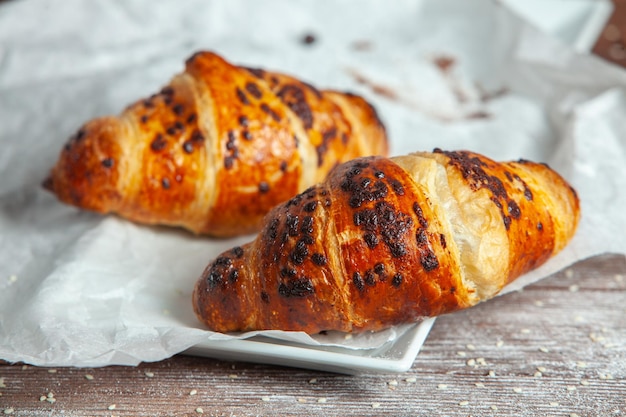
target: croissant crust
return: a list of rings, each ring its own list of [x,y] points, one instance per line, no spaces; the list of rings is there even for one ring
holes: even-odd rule
[[[198,318],[212,330],[226,332],[262,329],[300,330],[313,334],[325,330],[353,331],[376,330],[466,308],[493,297],[504,285],[541,264],[564,247],[575,232],[579,217],[579,202],[575,192],[564,179],[546,165],[523,160],[501,163],[470,151],[444,151],[437,149],[431,153],[418,153],[393,158],[375,157],[360,158],[343,164],[334,169],[326,180],[273,209],[265,219],[263,229],[253,242],[225,252],[210,263],[196,284],[192,303]]]
[[[258,230],[262,217],[275,205],[288,199],[309,186],[323,180],[335,164],[366,155],[386,155],[388,148],[385,130],[373,107],[362,98],[352,94],[319,89],[285,74],[233,65],[212,52],[198,52],[187,60],[185,72],[177,75],[160,92],[129,106],[117,117],[103,117],[87,122],[66,144],[44,185],[63,202],[101,213],[113,213],[141,223],[180,226],[197,233],[219,236],[231,236]]]

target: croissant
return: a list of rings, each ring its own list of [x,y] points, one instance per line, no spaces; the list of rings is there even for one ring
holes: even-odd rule
[[[200,52],[187,59],[185,72],[177,75],[159,93],[130,105],[117,117],[101,117],[88,122],[69,139],[44,185],[63,202],[100,213],[116,213],[135,222],[179,226],[199,234],[230,236],[257,231],[263,217],[273,206],[290,198],[311,185],[323,180],[336,164],[361,156],[388,154],[388,143],[384,127],[373,107],[362,98],[353,94],[318,89],[287,75],[263,70],[232,65],[214,53]]]
[[[326,330],[353,332],[381,329],[467,308],[492,297],[505,285],[524,273],[540,265],[563,248],[574,234],[579,220],[579,201],[575,190],[558,174],[546,165],[523,160],[501,163],[468,151],[444,151],[436,149],[431,153],[417,153],[392,158],[366,157],[347,162],[335,168],[325,182],[312,187],[275,208],[267,215],[261,232],[253,242],[226,251],[209,264],[197,282],[193,294],[193,308],[200,321],[214,331],[228,332],[264,329],[300,330],[311,334]]]

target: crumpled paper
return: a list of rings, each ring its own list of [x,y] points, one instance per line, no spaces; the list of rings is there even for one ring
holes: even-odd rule
[[[205,266],[221,251],[254,238],[250,235],[225,241],[193,236],[183,231],[138,225],[113,216],[101,216],[64,205],[39,187],[65,141],[86,119],[120,112],[128,103],[159,90],[195,50],[212,49],[233,62],[292,74],[321,87],[359,92],[375,105],[391,136],[393,155],[437,148],[474,150],[497,160],[526,159],[547,162],[569,180],[581,196],[582,218],[577,235],[563,252],[506,288],[504,292],[518,289],[582,259],[607,252],[626,254],[626,192],[626,124],[626,71],[588,55],[579,54],[527,24],[496,1],[330,1],[210,2],[160,3],[158,8],[146,0],[123,2],[60,0],[43,2],[23,0],[0,5],[0,276],[0,359],[52,366],[98,366],[160,360],[207,340],[250,337],[246,335],[223,335],[207,331],[195,320],[190,301],[193,285]],[[392,341],[406,329],[402,326],[384,332],[363,334],[348,339],[340,334],[309,336],[295,332],[271,332],[264,335],[301,344],[342,346],[348,349],[374,349]],[[313,34],[313,44],[301,42],[306,34]]]

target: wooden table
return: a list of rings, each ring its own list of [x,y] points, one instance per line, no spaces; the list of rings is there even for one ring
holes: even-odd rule
[[[234,363],[181,355],[156,363],[146,363],[136,367],[112,367],[93,369],[61,368],[50,369],[16,364],[0,364],[0,413],[18,416],[152,416],[311,415],[504,416],[625,416],[626,411],[626,260],[623,256],[606,255],[588,260],[515,293],[507,294],[471,309],[438,318],[411,370],[405,373],[371,373],[353,376],[238,362]]]
[[[593,49],[593,53],[611,62],[620,66],[626,66],[626,0],[613,0],[614,10],[601,35],[597,41]]]

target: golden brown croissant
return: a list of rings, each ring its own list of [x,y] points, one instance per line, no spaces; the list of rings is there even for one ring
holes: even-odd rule
[[[67,143],[45,186],[64,202],[102,213],[113,212],[137,222],[181,226],[194,232],[222,236],[229,236],[258,230],[262,218],[273,206],[290,198],[307,187],[323,180],[335,164],[361,156],[387,154],[388,146],[384,128],[375,111],[364,99],[349,93],[322,91],[286,75],[232,65],[214,53],[200,51],[186,61],[186,71],[176,76],[159,93],[131,105],[118,117],[104,117],[87,122]]]
[[[236,247],[220,255],[207,267],[194,290],[193,305],[198,318],[212,330],[224,332],[264,329],[299,330],[312,333],[328,330],[351,331],[376,330],[466,308],[493,297],[503,286],[522,274],[538,266],[563,248],[574,234],[579,218],[579,202],[575,191],[554,171],[545,165],[526,161],[499,163],[475,153],[464,151],[448,152],[437,149],[432,153],[418,153],[393,158],[369,157],[350,161],[335,168],[325,182],[311,188],[271,210],[257,239],[242,247]]]

